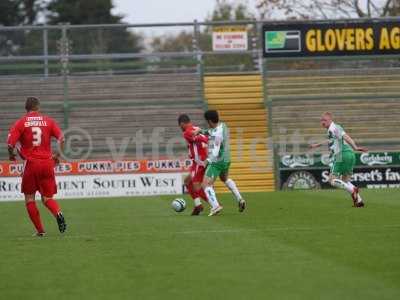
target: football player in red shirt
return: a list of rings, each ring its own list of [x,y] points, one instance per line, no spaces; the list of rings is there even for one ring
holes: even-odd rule
[[[55,165],[59,163],[60,153],[52,154],[51,145],[51,137],[56,138],[59,144],[61,153],[63,151],[64,139],[62,132],[56,122],[51,118],[42,114],[39,112],[40,102],[38,98],[32,97],[28,97],[25,104],[26,114],[15,123],[9,131],[8,140],[8,147],[9,157],[11,161],[16,161],[16,155],[14,151],[15,147],[23,160],[24,158],[24,169],[22,179],[21,189],[25,196],[25,202],[28,213],[31,220],[36,229],[36,236],[45,236],[45,231],[42,224],[39,212],[36,206],[35,195],[37,191],[41,194],[43,203],[55,217],[61,234],[66,231],[66,225],[64,217],[58,204],[53,197],[57,192],[57,188],[54,170]]]
[[[201,199],[208,201],[203,189],[200,187],[205,173],[205,161],[208,155],[207,150],[208,137],[201,134],[195,135],[194,133],[198,128],[193,125],[188,115],[183,114],[178,117],[178,123],[183,132],[183,136],[187,143],[189,151],[189,156],[192,160],[192,166],[189,175],[185,179],[185,185],[194,201],[195,205],[191,215],[199,215],[204,209],[201,202]]]

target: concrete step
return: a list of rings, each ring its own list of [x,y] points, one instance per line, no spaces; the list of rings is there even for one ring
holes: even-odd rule
[[[214,109],[222,111],[227,110],[233,110],[237,111],[244,110],[255,110],[264,109],[265,105],[264,106],[264,102],[260,101],[257,98],[257,101],[250,103],[243,103],[237,102],[239,103],[233,103],[226,100],[222,100],[222,102],[218,103],[208,103],[208,105],[210,109]]]
[[[206,96],[216,94],[222,94],[243,93],[262,93],[263,89],[261,85],[257,86],[241,86],[236,85],[236,87],[231,86],[229,87],[207,87],[207,91],[205,94]]]
[[[352,98],[353,97],[364,97],[367,99],[373,97],[377,97],[377,98],[386,96],[389,97],[393,95],[393,91],[389,92],[385,91],[376,91],[374,92],[369,93],[361,92],[354,92],[336,93],[334,94],[339,95],[342,97]],[[298,94],[282,94],[278,95],[280,96],[276,95],[269,96],[269,99],[272,99],[273,101],[288,100],[295,100],[300,97],[299,96]],[[328,97],[326,96],[332,96],[332,93],[324,94],[326,93],[308,93],[306,94],[302,94],[301,97],[303,98],[308,97],[313,98],[315,99],[320,98],[323,99]]]
[[[228,120],[224,122],[229,126],[227,127],[231,127],[231,131],[233,127],[239,127],[244,129],[250,127],[259,127],[266,126],[266,124],[267,124],[265,120],[243,120],[245,121],[239,120]]]
[[[236,81],[216,81],[212,82],[205,82],[205,86],[207,89],[228,88],[230,87],[235,88],[238,86],[238,82]],[[250,87],[262,87],[262,82],[260,81],[249,80],[245,80],[240,82],[240,87],[245,87],[243,88]]]
[[[221,111],[220,116],[221,114],[221,120],[222,118],[225,122],[232,121],[246,121],[251,123],[255,121],[259,121],[260,120],[265,121],[266,119],[265,115],[263,114],[262,113],[250,116],[245,114],[244,115],[240,114],[236,114],[234,115],[228,114],[224,111]]]
[[[209,107],[215,109],[219,110],[221,117],[230,129],[232,162],[231,169],[231,175],[240,187],[244,187],[244,191],[265,191],[274,189],[274,176],[272,172],[273,168],[269,165],[267,160],[271,157],[265,143],[258,143],[253,146],[255,139],[267,140],[268,132],[267,123],[267,112],[264,106],[263,92],[261,76],[245,75],[241,76],[213,76],[205,78],[205,94]],[[220,182],[216,184],[218,191],[226,189]],[[270,171],[260,170],[261,166]]]
[[[261,81],[261,76],[259,75],[236,75],[208,76],[206,75],[204,78],[205,87],[207,88],[207,84],[213,82],[238,82],[239,84],[244,81],[248,81],[259,82]]]
[[[251,192],[257,190],[261,190],[270,191],[272,187],[273,189],[274,187],[274,183],[273,181],[267,182],[245,181],[235,181],[238,188],[241,193],[244,192]],[[224,192],[230,192],[228,188],[223,184],[221,183],[217,183],[216,182],[215,187],[217,193]]]
[[[274,181],[272,180],[238,180],[232,177],[232,178],[235,182],[239,190],[239,191],[243,191],[246,187],[248,191],[252,191],[254,189],[266,189],[270,188],[274,186]],[[222,182],[218,181],[216,181],[215,185],[217,193],[218,191],[227,189],[227,188]]]
[[[286,83],[293,82],[302,82],[303,84],[309,82],[343,82],[359,81],[384,80],[400,80],[400,74],[398,71],[397,73],[387,74],[378,73],[372,74],[365,73],[363,74],[339,75],[322,75],[318,76],[314,75],[304,76],[295,76],[297,75],[289,76],[275,76],[271,74],[267,81],[268,83],[275,82],[281,82],[279,83],[286,82]]]
[[[302,81],[290,82],[281,81],[273,82],[268,82],[267,85],[268,90],[275,89],[284,89],[301,88],[305,86],[313,88],[329,87],[336,86],[346,87],[363,86],[388,86],[386,85],[393,86],[400,86],[400,79],[382,80],[371,80],[368,78],[364,80],[356,80],[334,81],[318,81],[306,82]]]
[[[400,87],[396,85],[394,86],[386,86],[352,87],[342,87],[338,86],[326,87],[320,87],[314,88],[310,87],[294,88],[287,88],[284,90],[286,94],[282,94],[282,89],[268,89],[268,96],[272,97],[277,96],[286,96],[297,95],[295,96],[301,95],[301,97],[305,97],[308,95],[320,94],[321,95],[327,95],[331,96],[333,92],[338,95],[344,95],[349,94],[353,95],[360,94],[366,95],[370,93],[375,94],[384,92],[390,94],[400,93]]]
[[[241,99],[243,100],[242,103],[252,103],[247,101],[246,100],[246,99],[250,99],[257,98],[261,103],[264,96],[262,92],[251,92],[223,93],[211,93],[205,92],[205,96],[208,100],[208,101],[224,99],[234,100]]]

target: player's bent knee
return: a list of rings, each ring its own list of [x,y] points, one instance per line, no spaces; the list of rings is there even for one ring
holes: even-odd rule
[[[214,185],[213,184],[213,179],[211,178],[205,177],[202,184],[202,188],[206,188],[206,187]]]
[[[227,174],[223,174],[221,175],[220,176],[220,180],[225,183],[229,180],[229,178]]]
[[[233,182],[233,180],[229,178],[226,178],[225,182],[224,180],[225,185],[227,185],[231,182]]]
[[[342,180],[345,182],[349,182],[351,178],[350,176],[346,175],[342,177]]]
[[[193,182],[193,187],[195,191],[199,191],[202,187],[202,183],[198,182],[194,183]]]
[[[26,203],[30,202],[34,202],[35,200],[35,194],[25,194],[25,201]]]
[[[54,197],[50,197],[42,196],[42,199],[41,199],[44,204],[49,200],[53,198]]]
[[[206,188],[211,185],[208,184],[208,182],[203,182],[201,186],[204,190]]]

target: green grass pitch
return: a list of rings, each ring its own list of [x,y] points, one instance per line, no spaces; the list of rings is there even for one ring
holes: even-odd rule
[[[1,236],[0,241],[0,299],[240,299],[400,299],[400,191],[393,190],[362,191],[368,207],[362,209],[352,208],[348,195],[341,191],[256,193],[245,195],[248,202],[248,210],[243,214],[239,214],[230,194],[219,195],[225,208],[221,216],[211,218],[204,215],[197,217],[189,217],[192,202],[184,213],[176,214],[170,207],[171,197],[163,197],[69,200],[61,202],[69,227],[64,237],[59,234],[54,221],[40,203],[39,205],[48,236],[44,238],[31,238],[32,228],[22,203],[0,203]]]

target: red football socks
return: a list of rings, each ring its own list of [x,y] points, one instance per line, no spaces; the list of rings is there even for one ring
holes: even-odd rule
[[[36,229],[38,233],[44,233],[44,231],[40,216],[39,210],[38,210],[35,202],[31,201],[26,203],[26,207],[30,218]]]
[[[45,205],[54,216],[55,217],[57,217],[58,213],[61,211],[59,206],[57,202],[53,199],[50,199],[45,202]]]

